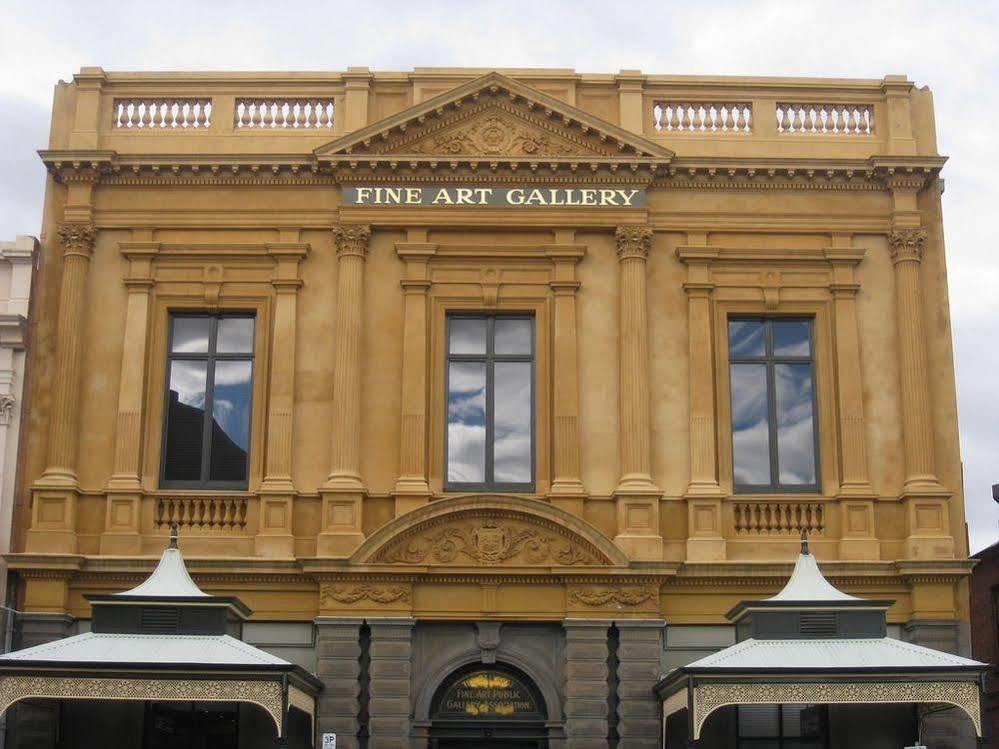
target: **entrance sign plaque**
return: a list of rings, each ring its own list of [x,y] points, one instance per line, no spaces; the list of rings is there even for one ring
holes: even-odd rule
[[[540,713],[539,706],[530,688],[509,673],[499,671],[483,670],[473,672],[453,683],[445,692],[440,702],[439,717],[444,718],[453,717],[479,717],[489,719],[535,717]]]
[[[631,208],[645,206],[645,189],[634,188],[591,187],[449,187],[437,186],[427,187],[405,186],[345,186],[342,190],[343,205],[350,206],[478,206],[501,207],[614,207]]]

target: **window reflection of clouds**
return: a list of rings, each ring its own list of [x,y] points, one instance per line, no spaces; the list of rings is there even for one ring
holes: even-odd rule
[[[779,483],[811,485],[816,482],[815,467],[811,367],[807,364],[777,364],[775,370]]]
[[[497,319],[495,323],[494,350],[496,354],[531,354],[533,320],[528,318],[509,318],[507,319]]]
[[[768,409],[766,375],[766,367],[762,364],[732,364],[731,369],[733,448],[734,474],[736,483],[743,484],[764,485],[771,483],[770,468]]]
[[[532,401],[531,364],[524,362],[496,362],[495,367],[494,434],[494,478],[497,482],[526,483],[531,481],[531,409]]]
[[[217,341],[216,348],[219,353],[249,353],[253,351],[254,318],[244,317],[222,318],[218,324]]]
[[[729,352],[731,357],[752,356],[765,356],[765,347],[764,326],[762,322],[757,320],[737,320],[729,320]]]
[[[252,365],[250,361],[221,361],[216,363],[215,374],[215,386],[213,396],[213,418],[231,440],[245,450],[249,443],[250,384]]]
[[[481,318],[466,318],[456,317],[449,320],[450,354],[486,354],[486,320]]]
[[[211,320],[206,317],[181,317],[173,318],[173,351],[179,353],[207,353],[209,346],[209,335]]]
[[[172,362],[170,377],[170,390],[176,393],[179,402],[189,406],[204,409],[206,398],[207,364],[202,361],[186,361],[180,360]]]
[[[485,421],[485,392],[486,382],[484,362],[452,362],[449,367],[448,416],[448,480],[454,482],[481,482],[485,480],[485,444],[486,440]]]
[[[780,356],[808,357],[810,353],[810,323],[802,320],[774,320],[773,324],[773,346],[775,355]]]

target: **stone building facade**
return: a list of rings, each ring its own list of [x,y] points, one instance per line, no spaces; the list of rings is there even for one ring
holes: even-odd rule
[[[968,573],[940,199],[942,185],[931,94],[901,76],[864,80],[685,77],[544,70],[417,69],[406,73],[114,73],[88,67],[56,88],[50,142],[41,155],[48,172],[18,527],[13,555],[26,645],[88,627],[87,595],[126,590],[147,575],[175,523],[192,573],[206,592],[238,596],[254,611],[241,637],[309,668],[325,682],[316,720],[319,733],[336,732],[338,747],[562,746],[577,749],[660,746],[661,712],[651,688],[665,671],[735,642],[724,615],[737,601],[770,595],[788,576],[803,532],[831,581],[860,597],[893,600],[888,627],[909,640],[956,652],[968,651]],[[926,729],[956,747],[964,728],[932,715]]]

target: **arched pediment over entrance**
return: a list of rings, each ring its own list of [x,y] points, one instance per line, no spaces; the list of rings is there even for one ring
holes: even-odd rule
[[[545,502],[520,497],[487,495],[440,500],[396,518],[367,539],[352,556],[352,562],[358,564],[392,564],[430,566],[542,566],[547,567],[628,566],[628,558],[608,537],[583,520]]]

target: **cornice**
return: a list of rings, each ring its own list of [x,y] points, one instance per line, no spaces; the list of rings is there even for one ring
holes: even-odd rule
[[[866,159],[807,159],[761,158],[745,159],[676,157],[671,159],[628,156],[602,157],[536,157],[352,155],[329,155],[321,160],[314,154],[163,154],[119,155],[112,151],[40,151],[40,157],[59,182],[89,182],[112,186],[182,185],[187,186],[323,186],[372,183],[475,182],[531,184],[535,183],[584,185],[594,183],[640,186],[655,189],[834,191],[878,191],[904,189],[920,190],[942,170],[946,157],[897,157],[877,156]]]

